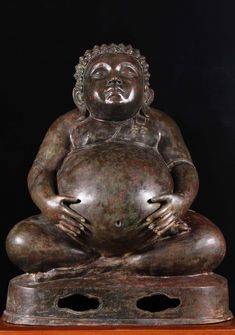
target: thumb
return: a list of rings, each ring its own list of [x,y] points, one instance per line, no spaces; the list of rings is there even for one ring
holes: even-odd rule
[[[164,195],[160,196],[159,198],[159,196],[151,198],[149,202],[152,203],[159,203],[161,206],[161,203],[167,201],[169,199],[169,195]]]
[[[82,201],[78,199],[78,198],[70,196],[62,196],[61,198],[61,202],[77,203],[79,203],[81,202]]]

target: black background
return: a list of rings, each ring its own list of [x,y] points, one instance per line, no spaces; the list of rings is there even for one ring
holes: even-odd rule
[[[31,200],[26,187],[26,177],[44,135],[53,120],[74,107],[71,94],[74,83],[73,75],[75,66],[80,55],[96,44],[112,42],[130,44],[141,50],[150,65],[151,85],[156,94],[154,106],[166,112],[174,118],[180,127],[198,170],[201,184],[199,194],[192,208],[207,216],[221,228],[227,241],[227,256],[216,271],[229,279],[231,309],[235,312],[234,253],[234,207],[234,154],[235,138],[234,134],[235,70],[234,18],[235,6],[233,1],[190,0],[186,1],[90,1],[33,1],[29,2],[8,0],[5,5],[1,4],[1,94],[1,129],[0,133],[1,167],[1,248],[1,310],[4,309],[8,280],[21,272],[8,260],[4,249],[4,241],[7,233],[17,221],[38,212]]]

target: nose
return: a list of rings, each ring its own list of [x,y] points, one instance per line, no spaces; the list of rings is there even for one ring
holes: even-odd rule
[[[115,76],[113,77],[110,79],[109,78],[107,85],[108,83],[108,86],[115,84],[120,85],[122,84],[122,80],[119,78]]]

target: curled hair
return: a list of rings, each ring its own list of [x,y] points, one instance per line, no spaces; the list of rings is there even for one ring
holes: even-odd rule
[[[145,87],[146,91],[150,86],[149,81],[150,74],[148,70],[149,66],[144,56],[141,55],[139,50],[134,48],[130,45],[125,46],[124,44],[115,44],[113,43],[108,45],[104,44],[100,46],[95,45],[91,50],[87,50],[83,56],[79,58],[79,63],[75,67],[76,71],[74,75],[76,82],[75,86],[77,101],[81,106],[83,103],[83,98],[84,76],[85,70],[89,62],[96,57],[100,55],[110,53],[115,54],[122,53],[130,55],[136,59],[142,68]]]

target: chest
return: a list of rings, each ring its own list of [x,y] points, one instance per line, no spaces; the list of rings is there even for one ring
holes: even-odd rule
[[[77,148],[84,146],[89,145],[95,144],[101,142],[111,142],[116,141],[137,142],[152,147],[156,146],[159,140],[159,132],[155,125],[148,118],[142,117],[144,118],[135,118],[127,121],[120,124],[115,123],[98,121],[91,118],[89,118],[74,127],[70,134],[70,139],[72,147]]]

